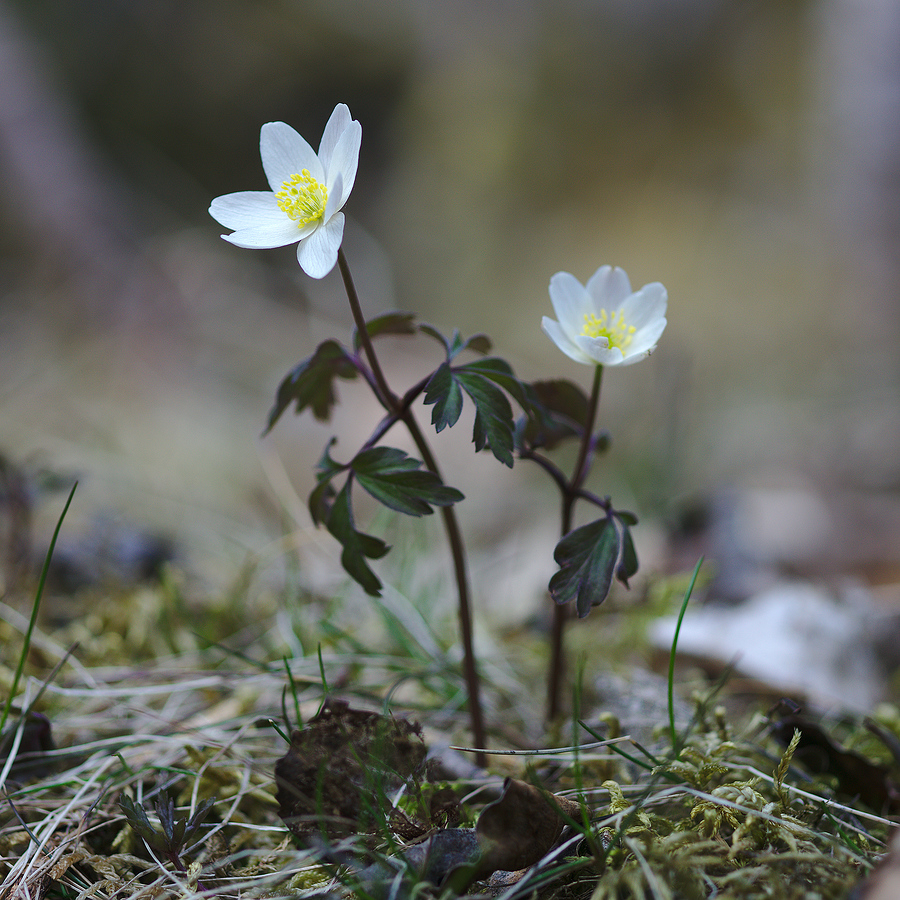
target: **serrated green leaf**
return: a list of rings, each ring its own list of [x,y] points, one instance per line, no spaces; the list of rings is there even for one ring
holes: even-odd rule
[[[454,369],[446,362],[438,368],[426,386],[424,401],[426,405],[433,403],[432,422],[437,432],[458,422],[462,407],[464,390],[475,404],[476,412],[473,430],[473,438],[477,452],[488,447],[501,462],[512,467],[513,431],[512,409],[506,396],[493,382],[501,381],[507,383],[510,379],[518,386],[509,366],[501,360],[490,359],[477,361]]]
[[[145,841],[153,846],[159,845],[161,836],[151,824],[142,806],[137,805],[126,793],[119,798],[119,803],[131,828]]]
[[[588,614],[593,606],[602,603],[608,595],[620,549],[620,539],[618,530],[612,518],[608,516],[569,532],[556,546],[554,558],[561,568],[550,580],[549,589],[554,601],[561,604],[574,600],[577,615],[582,618]]]
[[[366,449],[357,454],[351,462],[350,466],[356,474],[370,474],[400,472],[414,470],[420,468],[422,463],[399,449],[379,446]]]
[[[462,351],[467,350],[483,354],[489,352],[491,348],[491,342],[488,336],[484,334],[477,334],[467,339],[463,339],[458,330],[454,330],[451,340],[448,343],[448,361],[455,359]]]
[[[456,489],[444,485],[434,473],[420,470],[421,462],[394,448],[376,447],[363,451],[352,461],[351,466],[359,484],[378,501],[389,508],[408,515],[419,516],[433,513],[432,506],[448,506],[463,499],[463,495]]]
[[[629,587],[628,580],[636,574],[639,565],[633,540],[628,525],[624,525],[622,531],[622,548],[621,559],[616,569],[615,576],[625,587]],[[620,513],[619,518],[622,518]]]
[[[534,401],[529,386],[519,381],[511,367],[506,361],[497,357],[489,357],[470,362],[463,367],[466,371],[477,372],[501,387],[524,409],[528,409]]]
[[[417,471],[375,478],[359,475],[357,479],[364,489],[385,506],[396,511],[413,516],[427,515],[433,512],[432,506],[448,507],[465,498],[460,492],[443,484],[437,476],[427,471]]]
[[[434,373],[426,386],[424,400],[425,405],[435,404],[432,413],[432,424],[438,434],[446,427],[452,427],[458,420],[461,413],[463,402],[463,395],[461,387],[457,380],[449,363],[443,363]]]
[[[477,452],[489,446],[496,458],[509,467],[513,467],[513,423],[511,406],[506,396],[492,381],[469,366],[463,366],[453,372],[455,378],[475,404],[476,412],[473,433],[473,439]]]
[[[371,339],[384,335],[412,335],[416,333],[415,320],[415,314],[406,312],[392,311],[369,320],[366,324],[366,331]],[[361,345],[358,332],[355,328],[353,334],[354,350],[359,351]]]
[[[348,380],[355,378],[359,372],[352,358],[340,344],[332,339],[321,343],[312,356],[295,367],[282,381],[277,391],[275,403],[270,411],[265,433],[270,431],[284,411],[294,402],[297,415],[309,406],[318,421],[327,421],[336,402],[334,380],[339,377]]]
[[[174,801],[164,791],[158,799],[156,805],[156,811],[158,816],[165,840],[171,846],[173,840],[174,820]]]
[[[353,477],[349,477],[337,494],[331,507],[326,525],[327,529],[343,546],[341,561],[346,572],[355,580],[372,596],[379,596],[381,589],[381,582],[366,563],[366,558],[375,559],[383,557],[389,551],[389,546],[378,538],[359,532],[355,529],[350,499],[350,489]]]
[[[207,818],[213,807],[216,802],[216,798],[212,797],[204,800],[197,806],[194,813],[190,818],[186,820],[184,835],[185,841],[189,841],[199,830]]]

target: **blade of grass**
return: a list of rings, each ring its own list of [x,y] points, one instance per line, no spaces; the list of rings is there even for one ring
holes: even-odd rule
[[[611,741],[607,741],[610,750],[635,765],[649,772],[661,766],[662,762],[639,743],[627,735],[616,739],[616,741],[628,741],[648,759],[652,764],[647,763],[621,749]],[[681,783],[683,779],[664,771],[660,771],[660,775],[667,780],[674,783]],[[599,734],[584,722],[580,720],[579,724],[591,735],[600,740]]]
[[[317,649],[318,662],[321,680],[322,692],[322,699],[316,714],[318,716],[322,711],[328,698],[329,689],[323,660],[321,643],[319,643]]]
[[[295,725],[292,727],[301,728],[303,724],[297,685],[290,667],[288,658],[285,656],[283,659],[285,671],[287,676],[291,694],[293,699],[295,717],[294,719]],[[285,721],[290,730],[290,723],[286,716]],[[320,657],[320,666],[321,664],[321,655]]]
[[[688,603],[704,559],[701,555],[696,565],[686,592],[679,612],[670,652],[668,672],[668,714],[673,753],[676,759],[680,758],[674,708],[674,671],[677,645],[681,627]]]
[[[29,652],[32,636],[36,625],[39,608],[50,564],[61,527],[78,485],[77,480],[73,485],[57,523],[45,558],[32,608],[30,620],[24,638],[22,650],[3,712],[0,716],[0,733],[5,727],[25,664]]]

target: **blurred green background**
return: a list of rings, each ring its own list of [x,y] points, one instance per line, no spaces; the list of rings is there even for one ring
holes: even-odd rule
[[[367,314],[408,308],[445,331],[487,332],[523,378],[568,377],[588,388],[590,372],[563,357],[539,329],[551,274],[567,269],[584,282],[601,263],[624,266],[634,287],[660,280],[669,288],[669,327],[651,361],[606,374],[600,420],[613,432],[613,451],[597,470],[596,489],[650,517],[666,517],[681,502],[732,485],[802,480],[892,493],[900,483],[898,211],[900,207],[900,17],[892,3],[839,0],[430,0],[0,0],[0,451],[16,465],[50,468],[82,477],[73,515],[105,510],[174,536],[212,572],[277,532],[276,505],[305,497],[313,482],[310,467],[333,432],[348,455],[379,418],[362,389],[341,387],[346,407],[333,427],[289,416],[264,440],[259,437],[280,377],[327,336],[345,337],[350,321],[337,272],[314,283],[299,271],[293,249],[247,252],[226,244],[206,210],[215,195],[266,187],[258,155],[259,126],[269,120],[286,120],[316,146],[334,104],[345,101],[364,129],[359,174],[349,205],[345,247]],[[504,473],[492,458],[472,462],[468,419],[434,443],[448,479],[473,498],[462,519],[479,546],[546,515],[555,527],[556,501],[533,472]],[[389,345],[391,376],[397,390],[438,362],[430,343]]]

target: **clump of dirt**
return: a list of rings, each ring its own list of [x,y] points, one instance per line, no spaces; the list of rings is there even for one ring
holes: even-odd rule
[[[343,700],[330,700],[304,728],[293,732],[290,749],[276,764],[275,773],[279,814],[292,833],[305,843],[314,834],[323,834],[332,839],[348,835],[371,832],[377,825],[402,815],[388,799],[405,785],[416,792],[425,773],[426,750],[418,723],[351,708]]]

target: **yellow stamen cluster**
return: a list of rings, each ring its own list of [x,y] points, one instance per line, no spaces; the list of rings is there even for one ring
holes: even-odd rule
[[[583,335],[594,338],[603,337],[608,339],[610,347],[615,347],[623,351],[628,347],[636,330],[635,326],[628,326],[621,310],[611,316],[606,309],[601,309],[599,316],[592,313],[584,315],[585,324],[582,330]]]
[[[326,206],[328,193],[326,187],[311,176],[309,170],[303,169],[301,173],[293,175],[282,184],[282,190],[275,194],[280,208],[293,220],[297,222],[298,228],[303,228],[312,222],[323,217]]]

